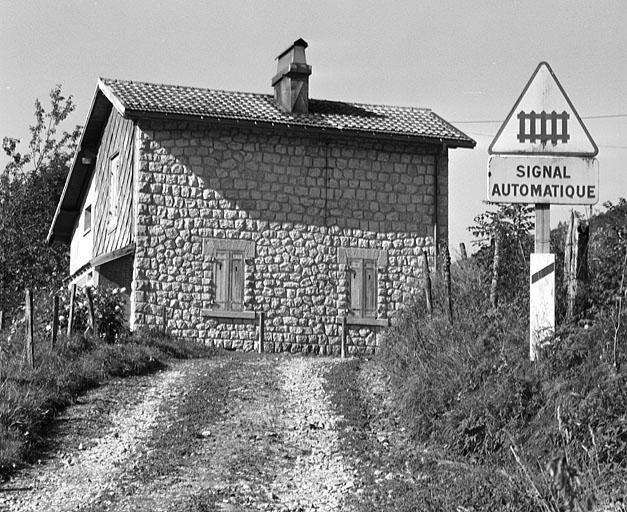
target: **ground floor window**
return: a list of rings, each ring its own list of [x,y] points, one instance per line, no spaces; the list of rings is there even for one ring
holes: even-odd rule
[[[221,250],[216,252],[214,273],[215,289],[215,303],[220,309],[238,311],[243,310],[244,294],[244,256],[243,251],[231,250]]]
[[[362,258],[353,258],[348,260],[349,287],[350,305],[350,312],[358,316],[365,317],[376,317],[377,311],[378,280],[376,264],[376,259]]]
[[[386,270],[387,264],[387,251],[380,249],[350,248],[338,248],[338,262],[345,267],[346,275],[346,283],[348,288],[347,307],[349,316],[368,318],[377,318],[378,314],[377,308],[378,302],[380,273]]]
[[[254,258],[254,242],[246,240],[217,239],[213,238],[205,240],[204,249],[204,255],[213,259],[214,306],[216,310],[229,311],[244,311],[244,298],[246,261]]]

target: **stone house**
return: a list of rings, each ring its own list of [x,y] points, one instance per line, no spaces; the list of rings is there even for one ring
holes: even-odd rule
[[[448,149],[461,147],[472,148],[476,143],[429,109],[309,99],[310,68],[305,59],[306,42],[300,39],[278,56],[278,71],[272,80],[274,95],[245,93],[107,79],[99,79],[85,128],[47,239],[71,244],[70,280],[75,284],[126,287],[131,327],[161,327],[165,315],[170,334],[229,348],[253,349],[262,338],[264,350],[338,353],[343,336],[350,352],[374,352],[381,327],[386,325],[411,293],[419,271],[416,263],[423,250],[433,257],[439,241],[447,241],[448,207]]]

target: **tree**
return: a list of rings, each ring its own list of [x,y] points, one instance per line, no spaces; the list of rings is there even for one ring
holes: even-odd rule
[[[490,281],[490,299],[492,306],[496,308],[500,296],[509,302],[523,300],[526,294],[521,294],[520,290],[526,290],[528,277],[528,260],[532,244],[532,238],[529,232],[534,228],[533,215],[533,207],[525,204],[499,204],[495,210],[487,211],[475,217],[475,224],[468,229],[476,239],[473,243],[481,248],[475,257],[486,270],[486,275]],[[501,263],[507,261],[507,266]]]
[[[0,172],[0,309],[11,312],[21,302],[23,289],[29,287],[59,286],[67,273],[68,259],[67,247],[58,245],[50,247],[46,242],[46,236],[63,188],[80,132],[78,125],[73,131],[59,133],[60,125],[75,108],[72,96],[63,97],[60,85],[56,85],[50,92],[50,109],[46,111],[39,100],[35,100],[35,124],[30,126],[31,137],[25,152],[19,152],[20,139],[4,137],[2,147],[9,160],[4,170]]]

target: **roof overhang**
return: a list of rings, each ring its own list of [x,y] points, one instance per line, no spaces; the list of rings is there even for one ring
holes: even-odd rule
[[[56,241],[70,243],[74,225],[80,213],[80,208],[96,164],[97,155],[101,136],[112,108],[112,101],[104,94],[99,81],[91,105],[64,187],[47,236],[47,242],[51,244]]]
[[[297,131],[322,138],[359,138],[431,145],[438,145],[445,144],[449,148],[474,148],[476,143],[473,139],[463,140],[450,138],[430,137],[404,133],[348,129],[342,129],[331,127],[320,127],[297,124],[290,124],[225,117],[147,111],[139,110],[133,110],[126,108],[123,115],[130,119],[140,120],[145,119],[183,121],[227,127],[243,127],[266,128],[275,131],[281,131],[293,133]]]
[[[102,134],[113,107],[125,118],[138,120],[142,119],[179,120],[223,126],[254,127],[276,131],[297,131],[308,134],[314,137],[331,139],[346,138],[355,138],[374,139],[451,148],[474,148],[477,142],[463,134],[468,139],[424,136],[408,133],[345,129],[334,127],[309,126],[297,123],[291,124],[225,117],[137,110],[128,109],[106,83],[100,78],[97,85],[78,146],[46,240],[50,244],[56,241],[70,243],[74,226],[80,214],[80,209],[95,167]],[[444,123],[449,124],[439,116]]]

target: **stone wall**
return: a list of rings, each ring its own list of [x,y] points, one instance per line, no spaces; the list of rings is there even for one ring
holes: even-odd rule
[[[172,335],[198,339],[223,347],[252,349],[257,336],[257,320],[242,318],[235,320],[211,316],[215,308],[214,258],[207,249],[210,238],[252,241],[252,252],[246,255],[244,309],[253,312],[266,311],[264,349],[314,352],[326,354],[339,352],[341,318],[348,308],[347,273],[338,248],[366,248],[382,250],[386,257],[378,271],[377,316],[389,319],[411,293],[419,271],[419,257],[423,249],[432,254],[433,219],[436,206],[434,180],[438,172],[439,235],[447,236],[447,155],[437,155],[441,147],[350,138],[338,140],[245,128],[222,128],[178,122],[140,121],[137,224],[134,292],[136,325],[158,325],[165,305]],[[354,325],[349,328],[349,352],[373,352],[377,343],[376,328]]]

